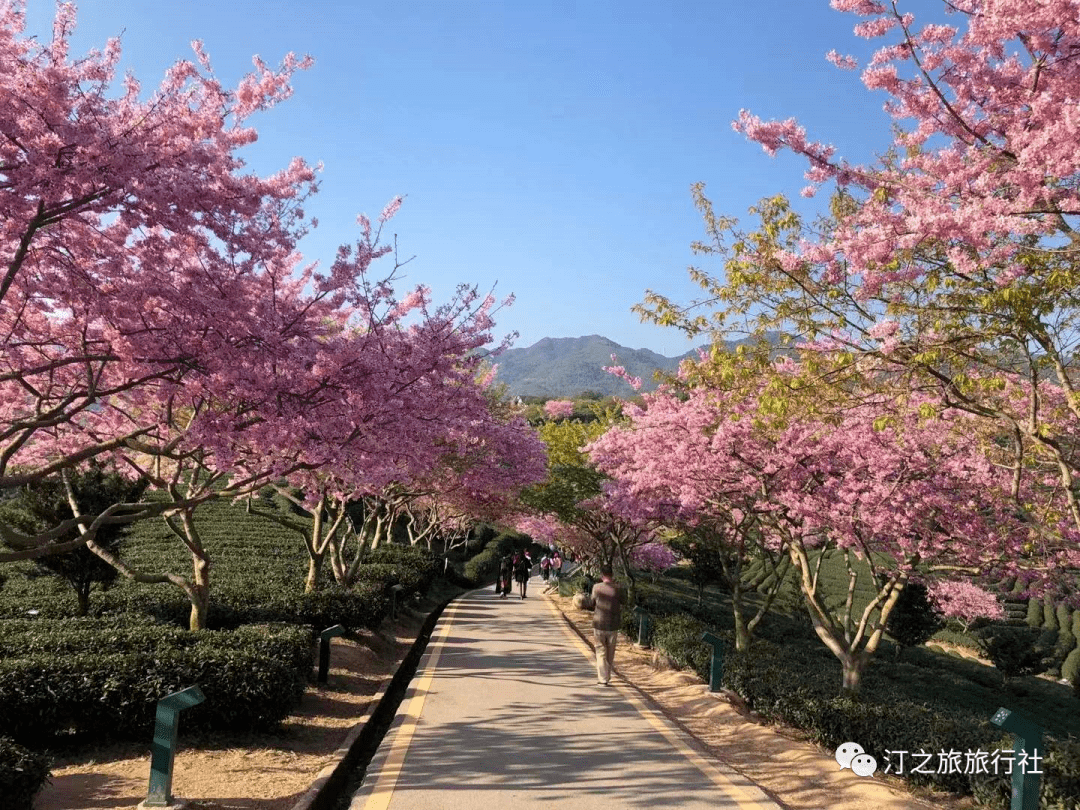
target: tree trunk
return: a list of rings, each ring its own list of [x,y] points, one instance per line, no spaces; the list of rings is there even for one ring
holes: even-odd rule
[[[316,591],[318,586],[318,582],[325,554],[311,554],[309,557],[309,568],[305,582],[304,593],[312,593]]]
[[[80,586],[76,588],[77,597],[78,601],[77,616],[84,617],[88,615],[89,601],[89,593],[90,585],[88,584],[85,586]]]
[[[190,594],[192,606],[189,622],[189,630],[194,631],[205,630],[209,606],[209,577],[210,561],[207,557],[198,555],[193,553],[194,579],[194,586]]]
[[[735,634],[735,646],[737,651],[744,652],[750,647],[750,631],[743,612],[743,604],[741,587],[737,581],[732,588],[732,604]]]
[[[869,658],[862,654],[840,657],[843,671],[842,682],[842,691],[845,695],[852,696],[859,694],[861,686],[861,679]]]

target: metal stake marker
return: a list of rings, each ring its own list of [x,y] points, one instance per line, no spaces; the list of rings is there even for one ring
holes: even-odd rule
[[[710,675],[710,682],[709,686],[710,692],[716,692],[721,690],[723,655],[723,640],[709,632],[705,632],[701,640],[712,645],[712,653]]]
[[[633,614],[639,618],[639,629],[637,646],[644,649],[650,648],[649,637],[651,626],[651,618],[647,611],[640,607],[634,607]]]
[[[397,601],[398,593],[404,588],[400,583],[394,585],[390,588],[392,604],[391,605],[391,619],[397,619]]]
[[[990,718],[991,722],[1013,735],[1015,739],[1014,756],[1017,751],[1021,751],[1026,755],[1021,766],[1014,760],[1012,768],[1012,789],[1010,810],[1038,810],[1039,804],[1040,771],[1037,764],[1041,758],[1037,752],[1042,747],[1043,729],[1031,721],[1016,714],[1002,707]],[[1027,769],[1033,766],[1035,773]]]
[[[173,769],[177,739],[179,715],[181,711],[204,702],[205,698],[200,688],[196,685],[171,694],[158,701],[151,759],[151,768],[147,798],[137,806],[141,808],[181,808],[186,805],[182,800],[176,799],[171,795]]]
[[[327,683],[329,666],[330,642],[333,637],[344,635],[345,629],[341,624],[325,629],[320,635],[320,646],[318,676],[317,675],[318,683],[323,684]]]

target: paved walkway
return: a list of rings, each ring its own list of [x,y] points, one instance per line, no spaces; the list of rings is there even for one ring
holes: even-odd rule
[[[541,595],[543,581],[533,579],[527,599],[497,597],[491,588],[467,593],[446,607],[394,722],[353,798],[349,810],[483,810],[487,808],[577,810],[597,808],[670,808],[674,810],[779,810],[779,806],[745,777],[698,753],[683,733],[644,703],[640,694],[615,677],[610,687],[598,686],[591,650],[567,627],[554,605]]]

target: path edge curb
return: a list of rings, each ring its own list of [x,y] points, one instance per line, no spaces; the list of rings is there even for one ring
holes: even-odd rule
[[[613,666],[613,672],[619,675],[622,686],[630,688],[638,699],[680,731],[683,736],[687,738],[685,742],[693,748],[698,755],[718,762],[752,784],[758,790],[770,801],[782,808],[787,807],[778,795],[758,783],[753,777],[737,767],[719,757],[682,722],[671,714],[646,692],[620,673]],[[595,646],[567,615],[552,595],[544,591],[543,595],[556,611],[567,627],[591,649],[595,652]]]
[[[320,770],[314,781],[302,797],[289,810],[329,810],[337,799],[337,795],[346,782],[360,751],[369,743],[379,721],[390,711],[396,712],[396,706],[391,709],[387,695],[413,676],[438,621],[449,604],[464,594],[458,594],[436,605],[422,625],[416,639],[393,675],[383,683],[368,705],[369,709],[349,732],[342,744],[333,754],[335,761]]]

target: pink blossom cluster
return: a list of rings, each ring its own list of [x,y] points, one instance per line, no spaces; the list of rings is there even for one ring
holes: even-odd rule
[[[574,403],[569,400],[550,400],[544,404],[543,408],[546,415],[550,419],[564,419],[571,418],[574,413]]]
[[[811,547],[827,541],[860,554],[887,553],[903,569],[932,563],[979,567],[1007,559],[1019,563],[1028,534],[1009,506],[1006,478],[970,439],[972,418],[957,411],[932,420],[921,419],[916,408],[868,400],[833,423],[792,417],[782,428],[767,429],[757,417],[758,403],[752,398],[736,398],[722,391],[700,388],[679,396],[664,392],[645,396],[645,406],[631,415],[628,425],[614,427],[587,448],[592,461],[614,480],[613,490],[625,499],[637,499],[637,513],[658,516],[668,523],[729,523],[735,514],[756,514],[765,542],[777,548],[797,541]],[[893,413],[893,422],[883,427],[875,424],[883,413]]]
[[[0,281],[0,491],[23,485],[96,457],[112,457],[122,470],[148,475],[157,487],[179,499],[177,485],[195,467],[205,472],[200,499],[238,493],[287,476],[317,501],[322,493],[377,493],[407,485],[451,512],[505,510],[516,488],[544,477],[546,456],[537,436],[522,420],[499,415],[491,405],[481,364],[490,344],[498,300],[464,284],[448,302],[436,305],[426,286],[398,293],[394,269],[379,279],[371,265],[393,249],[378,242],[381,229],[402,204],[397,197],[384,208],[375,227],[360,216],[361,239],[341,247],[327,271],[296,253],[297,241],[317,223],[306,218],[302,204],[315,189],[315,170],[299,158],[267,178],[248,171],[237,151],[257,137],[246,120],[291,96],[291,76],[312,62],[289,54],[275,71],[256,58],[255,70],[230,91],[217,81],[201,45],[194,43],[195,62],[179,61],[145,102],[137,80],[128,76],[119,94],[111,87],[121,51],[117,40],[81,59],[68,56],[75,6],[59,4],[51,44],[23,35],[24,12],[7,2],[0,11],[0,244],[5,259]],[[4,540],[27,544],[10,526],[0,525]],[[61,534],[59,528],[36,539],[43,542]]]
[[[961,580],[948,580],[933,583],[928,588],[929,598],[941,611],[944,616],[969,622],[977,618],[1001,619],[1005,617],[1004,609],[993,594],[969,582]]]
[[[631,555],[631,562],[637,567],[646,571],[659,573],[678,563],[678,555],[667,546],[661,543],[647,543],[635,548]]]
[[[1031,245],[1076,253],[1073,218],[1080,209],[1079,174],[1080,116],[1073,114],[1080,73],[1074,54],[1080,43],[1080,29],[1068,22],[1076,17],[1074,0],[1048,0],[1039,3],[943,2],[943,9],[956,12],[961,25],[919,24],[901,5],[870,0],[833,0],[832,7],[864,18],[854,28],[859,37],[886,40],[862,71],[865,87],[888,95],[885,107],[899,125],[890,154],[873,165],[853,166],[835,156],[835,148],[812,141],[794,119],[766,122],[744,110],[732,125],[771,154],[786,148],[807,158],[811,189],[831,180],[859,196],[859,205],[805,255],[812,263],[826,265],[842,260],[844,276],[871,295],[893,280],[920,278],[926,271],[915,248],[939,244],[958,273],[969,275],[988,273],[1007,286],[1025,273],[1020,258],[1031,254]],[[843,69],[855,68],[855,60],[831,51],[826,58]]]

